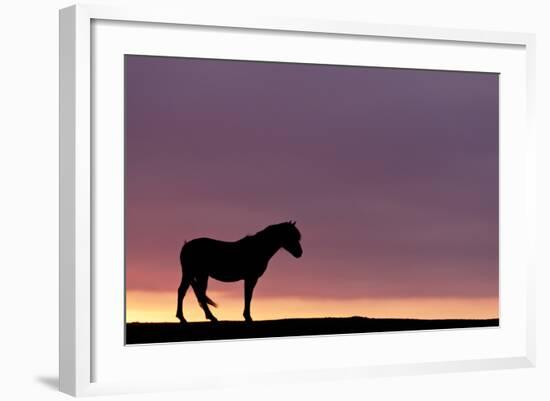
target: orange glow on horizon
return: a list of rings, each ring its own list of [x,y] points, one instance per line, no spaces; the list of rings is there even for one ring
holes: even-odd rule
[[[337,317],[361,316],[375,318],[466,319],[480,319],[497,318],[499,314],[498,298],[460,298],[438,297],[412,298],[364,298],[342,299],[287,297],[259,297],[252,300],[252,315],[255,320],[264,320],[290,318]],[[127,307],[126,322],[177,322],[176,313],[176,292],[150,292],[129,290],[127,294],[126,303]],[[218,303],[218,308],[211,308],[214,315],[221,320],[242,320],[243,298],[224,296],[222,292],[209,291],[208,295]],[[184,299],[184,313],[187,321],[205,321],[204,315],[191,290]]]

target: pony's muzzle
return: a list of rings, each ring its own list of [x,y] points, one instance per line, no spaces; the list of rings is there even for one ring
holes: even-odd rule
[[[302,248],[299,246],[296,248],[291,250],[290,253],[296,258],[300,258],[302,256],[303,252]]]

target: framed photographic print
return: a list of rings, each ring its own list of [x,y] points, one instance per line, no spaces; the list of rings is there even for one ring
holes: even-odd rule
[[[250,20],[139,9],[76,6],[60,11],[60,178],[61,182],[60,343],[60,390],[75,395],[194,388],[257,381],[303,380],[527,366],[534,364],[534,300],[530,250],[534,233],[533,135],[529,129],[533,81],[533,36],[524,34],[373,25],[368,23],[260,18]],[[194,362],[182,369],[181,358]],[[294,355],[291,366],[284,355]]]
[[[127,344],[221,339],[404,330],[498,326],[498,73],[492,73],[171,57],[125,55],[125,243]],[[206,319],[211,322],[196,324],[185,319],[184,308],[194,321]],[[198,302],[192,304],[185,295],[191,290]]]

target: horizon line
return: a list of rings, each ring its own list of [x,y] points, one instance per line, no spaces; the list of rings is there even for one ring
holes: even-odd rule
[[[247,322],[244,320],[220,320],[213,322],[207,320],[193,321],[188,321],[185,323],[174,321],[164,321],[160,322],[156,321],[126,321],[126,324],[175,324],[184,326],[189,324],[198,323],[203,323],[215,325],[218,323],[240,323],[251,324],[259,322],[271,322],[285,320],[311,320],[334,319],[344,320],[345,319],[358,319],[381,320],[406,320],[429,321],[480,321],[499,320],[499,317],[475,318],[418,318],[412,317],[408,318],[404,317],[377,317],[359,316],[356,315],[345,317],[337,316],[313,317],[294,317],[274,319],[257,319],[251,322]]]

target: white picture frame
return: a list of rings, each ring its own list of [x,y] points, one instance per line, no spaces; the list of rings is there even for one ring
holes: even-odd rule
[[[534,96],[534,36],[530,34],[369,24],[357,21],[325,21],[262,17],[252,19],[227,17],[222,15],[188,15],[184,9],[170,10],[151,8],[114,8],[107,6],[79,5],[60,10],[60,357],[59,362],[60,390],[76,396],[85,395],[197,388],[238,384],[230,374],[230,366],[207,374],[190,372],[186,381],[167,376],[141,380],[137,371],[117,375],[122,362],[132,367],[141,359],[149,364],[166,354],[167,346],[150,346],[132,350],[129,355],[122,342],[106,345],[115,326],[100,322],[106,328],[99,333],[96,327],[102,318],[101,305],[95,305],[94,296],[100,291],[107,299],[115,290],[102,290],[102,277],[93,271],[102,257],[94,252],[94,240],[103,238],[95,194],[98,188],[94,177],[103,162],[97,155],[110,147],[108,143],[95,143],[94,132],[106,114],[94,114],[94,96],[102,96],[91,83],[96,70],[110,65],[94,59],[104,49],[108,53],[125,51],[117,31],[135,29],[131,34],[139,36],[139,30],[155,26],[141,41],[145,54],[173,52],[168,48],[155,51],[160,39],[180,28],[193,27],[207,33],[212,29],[218,39],[233,33],[262,34],[266,41],[279,34],[345,40],[379,39],[390,42],[406,41],[405,45],[427,44],[426,54],[445,51],[444,46],[456,46],[447,53],[475,50],[486,67],[480,67],[512,77],[503,95],[510,97],[511,90],[517,90],[518,99],[504,98],[501,110],[507,112],[501,127],[507,136],[500,150],[510,158],[504,157],[500,167],[504,177],[500,200],[505,202],[501,217],[510,229],[500,235],[507,246],[500,260],[508,266],[501,286],[504,296],[500,311],[506,318],[498,329],[452,333],[400,334],[357,335],[345,337],[347,343],[412,341],[416,345],[467,338],[466,342],[494,343],[496,348],[458,357],[461,347],[457,346],[455,356],[421,359],[412,354],[401,360],[382,355],[373,363],[361,363],[361,356],[340,358],[328,351],[326,357],[286,369],[283,362],[277,363],[276,355],[285,350],[314,354],[317,346],[340,347],[342,335],[320,340],[270,339],[208,343],[189,345],[185,352],[227,352],[228,356],[272,352],[273,367],[255,366],[254,371],[241,367],[246,374],[242,380],[268,381],[321,380],[345,377],[359,379],[363,377],[535,366],[534,264],[532,254],[535,232],[534,133],[531,127]],[[476,69],[480,64],[470,61],[470,67],[457,64],[450,58],[428,64],[439,68]],[[120,347],[120,359],[106,360],[104,356],[109,347]],[[101,107],[118,110],[117,95],[112,102],[100,102]],[[502,58],[486,56],[489,48],[502,52]],[[113,371],[103,377],[100,366],[113,365]],[[402,61],[382,61],[379,65],[402,66]],[[119,185],[120,181],[113,180],[109,185]],[[112,79],[120,79],[120,72]],[[223,58],[223,51],[216,56]]]

